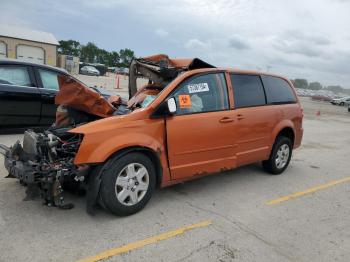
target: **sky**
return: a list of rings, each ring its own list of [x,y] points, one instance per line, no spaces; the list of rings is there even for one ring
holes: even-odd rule
[[[310,81],[318,81],[325,85],[341,85],[346,88],[350,88],[350,0],[176,0],[151,0],[147,1],[135,0],[63,0],[59,1],[41,0],[0,0],[1,11],[0,23],[53,33],[58,40],[74,39],[83,44],[93,42],[99,47],[110,51],[131,48],[138,57],[161,53],[167,54],[171,57],[198,57],[216,66],[274,72],[292,78],[305,78]]]

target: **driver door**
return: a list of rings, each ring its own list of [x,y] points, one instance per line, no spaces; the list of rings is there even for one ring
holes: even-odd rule
[[[177,109],[176,113],[166,119],[166,123],[168,154],[170,168],[172,179],[180,179],[205,174],[219,172],[226,169],[231,169],[236,166],[235,137],[235,114],[234,110],[229,110],[229,102],[226,82],[224,73],[209,73],[211,74],[197,75],[186,80],[177,87],[171,96],[175,98]]]

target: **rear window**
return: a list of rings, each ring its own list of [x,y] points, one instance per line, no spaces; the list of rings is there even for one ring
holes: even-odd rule
[[[296,102],[296,98],[293,92],[291,87],[288,83],[288,82],[283,79],[277,77],[269,76],[262,76],[262,79],[264,86],[266,94],[267,102],[269,104],[277,104],[290,103],[294,103]]]
[[[266,103],[264,91],[262,83],[260,77],[256,75],[231,74],[231,81],[233,86],[234,100],[235,108],[249,107],[265,105]]]
[[[32,85],[28,71],[26,67],[10,66],[0,66],[0,84],[12,85],[25,86],[30,86]]]

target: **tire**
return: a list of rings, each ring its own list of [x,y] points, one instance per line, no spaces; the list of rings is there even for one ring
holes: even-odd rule
[[[338,105],[343,106],[344,106],[344,102],[342,102]]]
[[[141,153],[130,153],[120,157],[116,156],[111,159],[105,164],[106,168],[103,168],[101,178],[100,197],[104,207],[112,213],[119,216],[126,216],[131,215],[143,209],[150,199],[156,186],[156,173],[154,165],[148,157]]]
[[[350,105],[348,108],[348,112],[350,112]]]
[[[268,160],[262,162],[262,163],[264,170],[271,174],[277,175],[282,173],[288,166],[292,155],[292,151],[293,145],[291,139],[287,137],[283,136],[278,136],[273,146],[270,156]],[[279,162],[276,161],[279,156]],[[283,155],[278,155],[281,154]],[[287,156],[285,155],[288,154]]]

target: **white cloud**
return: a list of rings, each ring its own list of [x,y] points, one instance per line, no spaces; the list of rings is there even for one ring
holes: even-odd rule
[[[167,37],[169,36],[169,32],[161,28],[159,28],[155,30],[155,34],[160,37]]]
[[[198,39],[194,38],[192,38],[185,42],[184,47],[189,50],[198,52],[199,51],[203,51],[208,49],[209,47],[210,49],[210,44],[204,42]]]
[[[247,40],[240,38],[242,37],[236,36],[232,36],[228,41],[228,45],[233,48],[239,50],[249,49],[250,47],[250,46],[247,41]]]
[[[197,56],[215,65],[222,66],[243,67],[249,69],[264,69],[271,66],[270,70],[294,78],[308,77],[310,81],[318,80],[325,85],[334,84],[340,84],[350,88],[350,71],[347,60],[350,54],[350,35],[349,31],[350,19],[349,13],[350,7],[350,0],[297,0],[291,1],[269,0],[176,0],[135,0],[131,1],[113,0],[93,0],[89,1],[79,0],[72,1],[62,0],[60,5],[69,5],[73,12],[80,12],[93,19],[93,23],[102,28],[115,24],[115,28],[125,28],[129,34],[120,35],[112,34],[107,36],[98,31],[90,32],[85,32],[84,38],[90,37],[92,42],[96,39],[118,43],[123,42],[123,47],[128,46],[134,49],[137,53],[158,52],[168,51],[169,55],[180,56]],[[5,1],[2,7],[3,11],[0,19],[1,23],[18,19],[32,24],[43,25],[48,25],[51,21],[42,21],[42,15],[61,8],[51,8],[49,4],[44,5],[38,0],[27,1],[21,0]],[[70,24],[75,24],[73,16],[67,14]],[[141,38],[147,37],[147,43],[137,41]],[[4,11],[11,6],[11,12]]]

